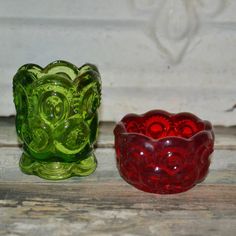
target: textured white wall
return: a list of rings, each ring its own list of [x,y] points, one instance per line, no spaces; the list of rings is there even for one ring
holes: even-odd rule
[[[12,92],[11,85],[13,76],[19,66],[31,62],[44,66],[55,59],[64,59],[78,65],[88,62],[97,64],[101,72],[103,81],[103,102],[101,110],[101,120],[119,120],[125,113],[132,112],[141,113],[154,108],[162,108],[173,112],[186,111],[193,112],[206,119],[212,120],[214,124],[232,125],[236,123],[236,111],[225,112],[236,103],[236,1],[232,0],[112,0],[20,0],[0,0],[0,115],[9,115],[15,113],[12,98]]]

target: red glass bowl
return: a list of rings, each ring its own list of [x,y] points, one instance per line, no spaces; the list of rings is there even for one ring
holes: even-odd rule
[[[200,119],[191,113],[182,113],[174,114],[159,110],[153,110],[141,115],[131,114],[126,115],[116,126],[114,130],[117,166],[121,175],[128,183],[141,190],[148,192],[162,194],[169,194],[182,192],[186,191],[205,179],[210,165],[210,155],[213,151],[214,141],[214,135],[211,123]]]

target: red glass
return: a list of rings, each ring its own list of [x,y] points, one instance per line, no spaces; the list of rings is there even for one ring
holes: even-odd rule
[[[211,123],[200,119],[191,113],[185,113],[173,114],[160,110],[152,110],[142,115],[130,114],[126,115],[116,126],[114,130],[117,166],[122,177],[130,184],[141,190],[148,192],[162,194],[169,194],[182,192],[186,191],[205,179],[210,165],[210,155],[213,151],[214,141],[214,135]]]

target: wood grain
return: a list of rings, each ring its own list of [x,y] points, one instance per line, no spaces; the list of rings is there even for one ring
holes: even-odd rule
[[[216,149],[213,155],[209,173],[205,181],[184,193],[173,195],[158,195],[145,193],[137,190],[122,180],[116,168],[112,129],[115,123],[101,123],[99,140],[95,151],[98,162],[98,168],[91,176],[83,178],[78,177],[56,182],[44,180],[34,176],[26,175],[20,172],[18,164],[22,151],[16,138],[14,124],[14,118],[0,120],[0,236],[41,236],[46,235],[59,236],[76,235],[107,236],[133,236],[160,235],[169,236],[173,235],[182,236],[212,235],[217,236],[234,236],[236,231],[236,168],[235,127],[215,127],[216,139]]]
[[[236,186],[213,185],[197,186],[192,190],[182,194],[163,196],[144,193],[134,189],[123,182],[112,181],[105,183],[50,184],[37,184],[33,183],[11,184],[0,183],[1,225],[0,231],[2,235],[10,235],[10,233],[18,235],[56,235],[57,232],[61,235],[93,235],[187,235],[202,235],[202,233],[209,235],[233,235],[235,231],[236,220],[235,216],[236,206],[236,202],[235,198],[236,190]]]
[[[209,174],[203,184],[236,184],[236,150],[216,150],[213,155]],[[21,155],[22,151],[19,147],[11,148],[6,147],[4,148],[0,148],[0,179],[6,183],[18,183],[23,182],[42,183],[46,183],[51,182],[42,179],[35,176],[23,174],[19,169],[18,163]],[[73,178],[59,182],[67,183],[88,182],[104,182],[108,181],[117,180],[123,181],[119,176],[118,172],[116,168],[115,158],[115,154],[114,149],[102,148],[98,148],[95,152],[98,162],[98,166],[96,171],[91,175],[85,178]]]

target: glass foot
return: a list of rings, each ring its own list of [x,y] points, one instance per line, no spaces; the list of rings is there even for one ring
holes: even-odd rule
[[[27,154],[23,153],[19,164],[22,171],[23,172],[30,175],[36,175],[42,178],[49,180],[60,180],[69,178],[75,176],[87,176],[93,173],[97,167],[97,163],[96,158],[94,154],[92,154],[85,159],[84,159],[80,161],[70,163],[64,162],[51,162],[41,161],[35,160],[29,157]]]

